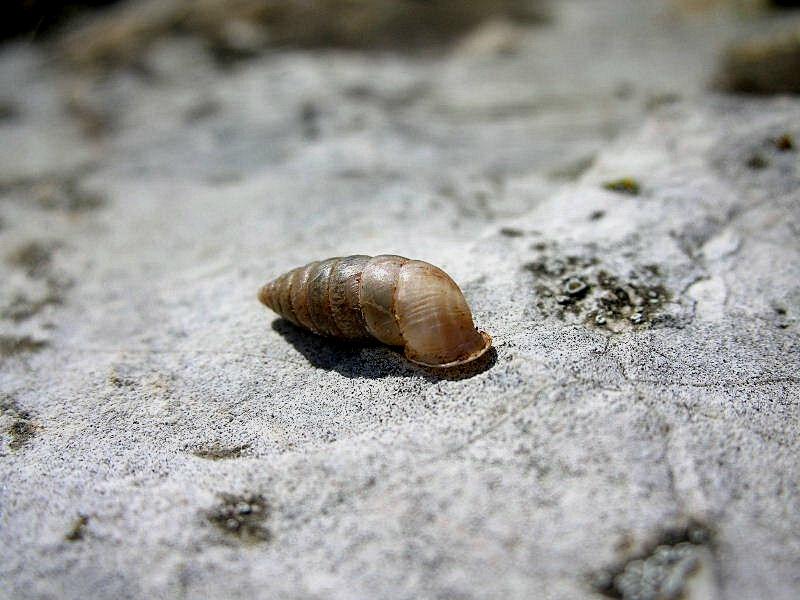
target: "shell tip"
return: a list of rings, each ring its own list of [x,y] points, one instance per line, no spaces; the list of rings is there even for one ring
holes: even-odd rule
[[[272,309],[272,301],[271,286],[268,282],[260,288],[258,294],[258,300],[263,304],[271,309]]]

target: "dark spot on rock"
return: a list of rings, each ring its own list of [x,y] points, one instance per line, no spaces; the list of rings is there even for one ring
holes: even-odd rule
[[[565,295],[569,296],[572,300],[580,300],[586,296],[590,288],[588,284],[580,278],[575,277],[571,277],[566,279],[562,288]]]
[[[774,143],[775,147],[780,151],[784,152],[793,150],[795,146],[794,140],[792,134],[785,133],[775,138]]]
[[[205,99],[198,102],[186,110],[184,114],[184,122],[190,124],[205,120],[218,114],[221,110],[222,106],[218,101],[211,99]]]
[[[66,101],[65,106],[67,113],[75,119],[82,133],[86,138],[93,139],[101,138],[109,134],[115,129],[116,119],[110,107],[104,106],[97,102],[93,96],[77,93],[72,96]]]
[[[7,357],[25,353],[37,352],[48,346],[49,342],[42,340],[37,340],[28,336],[0,335],[0,356]]]
[[[12,102],[8,100],[0,100],[0,122],[6,121],[10,121],[18,117],[19,113],[18,107]]]
[[[17,322],[25,320],[37,314],[43,309],[46,304],[40,301],[36,301],[23,294],[15,294],[12,298],[8,305],[5,306],[0,313],[2,318],[11,320]]]
[[[358,83],[345,87],[342,92],[346,98],[357,100],[368,100],[377,97],[378,95],[375,89],[369,85],[364,83]]]
[[[27,444],[31,438],[35,436],[38,426],[33,420],[29,412],[20,408],[14,400],[8,396],[4,396],[0,401],[0,412],[12,419],[11,423],[7,427],[6,432],[11,438],[9,448],[14,451],[18,450]]]
[[[299,115],[304,137],[308,139],[315,139],[320,136],[319,117],[320,113],[318,107],[312,102],[304,102],[300,108]]]
[[[622,81],[616,85],[613,93],[616,98],[621,100],[625,100],[629,99],[633,97],[635,93],[635,87],[633,83],[629,81]]]
[[[603,188],[613,192],[631,195],[639,195],[641,191],[641,187],[639,183],[636,179],[630,177],[626,177],[603,183]]]
[[[597,221],[601,219],[606,215],[605,211],[601,210],[596,210],[598,211],[593,211],[589,216],[589,220],[592,221]]]
[[[761,170],[767,168],[769,165],[769,160],[760,153],[754,153],[747,159],[746,164],[747,167],[754,170]]]
[[[664,305],[671,299],[671,295],[663,285],[660,268],[652,264],[634,268],[624,276],[618,275],[600,266],[594,250],[587,250],[587,255],[569,255],[562,257],[557,254],[542,253],[538,259],[524,265],[523,268],[535,276],[535,290],[534,303],[537,309],[546,315],[551,315],[561,319],[567,318],[567,312],[573,314],[581,322],[615,332],[668,323],[670,315],[662,314]]]
[[[119,374],[115,370],[108,376],[108,381],[113,387],[122,388],[127,388],[136,386],[136,381],[131,378],[125,377]]]
[[[566,270],[566,264],[558,258],[552,259],[545,257],[542,259],[533,261],[524,265],[523,268],[537,275],[551,277],[558,277],[563,275]]]
[[[24,294],[18,294],[14,295],[9,303],[0,312],[0,317],[17,322],[23,321],[37,315],[44,309],[49,306],[61,305],[64,300],[62,292],[68,285],[54,279],[48,278],[46,291],[42,297],[33,299]]]
[[[776,316],[774,322],[775,326],[781,329],[786,329],[790,326],[794,319],[789,317],[788,311],[785,307],[781,306],[772,306]]]
[[[685,528],[670,530],[661,533],[655,543],[648,546],[644,552],[629,557],[623,562],[594,574],[590,578],[592,585],[597,592],[607,597],[625,600],[677,600],[683,596],[687,579],[699,569],[703,568],[702,559],[712,542],[711,532],[705,527],[698,524],[692,524]],[[626,540],[625,547],[630,547],[630,542]]]
[[[206,513],[206,518],[221,531],[230,536],[238,538],[246,542],[263,542],[271,540],[271,534],[268,528],[264,525],[270,514],[270,508],[264,497],[259,494],[245,494],[241,495],[227,494],[220,494],[221,502]]]
[[[543,242],[539,242],[537,243],[532,245],[532,249],[541,252],[545,251],[547,248],[547,244]]]
[[[586,156],[566,165],[557,168],[550,172],[550,176],[554,179],[566,181],[574,181],[580,178],[595,163],[595,156]]]
[[[676,93],[665,92],[667,93],[655,94],[650,96],[645,100],[645,109],[652,111],[667,105],[673,104],[680,101],[682,97]]]
[[[231,459],[241,457],[244,452],[250,448],[250,444],[246,444],[230,447],[226,447],[216,444],[196,448],[191,452],[196,456],[204,459],[213,460],[220,460]]]
[[[53,245],[48,243],[44,243],[37,241],[31,241],[20,246],[8,256],[8,263],[12,266],[24,270],[29,277],[36,278],[43,278],[48,272],[51,264],[53,251]]]
[[[37,428],[34,423],[26,419],[18,418],[10,425],[7,431],[12,438],[12,440],[8,446],[13,450],[17,450],[24,446],[35,434]]]
[[[796,23],[780,31],[772,32],[738,42],[729,48],[722,63],[716,82],[716,86],[726,91],[759,94],[800,93],[800,28]]]
[[[65,540],[71,542],[79,541],[84,539],[86,527],[88,526],[89,520],[88,516],[80,514],[73,522],[69,530],[65,536]]]
[[[661,277],[661,271],[659,266],[654,264],[647,264],[642,267],[644,271],[645,271],[652,276],[657,277]]]
[[[525,233],[521,230],[516,228],[505,227],[500,229],[501,235],[514,238],[518,237],[522,237]]]
[[[242,181],[244,177],[241,172],[230,170],[222,170],[211,174],[205,179],[209,184],[215,186],[222,186],[234,184]]]
[[[60,211],[73,214],[82,214],[101,208],[106,204],[106,200],[101,194],[85,189],[76,178],[69,178],[62,180],[39,183],[34,186],[32,191],[38,205],[42,208],[48,210]]]

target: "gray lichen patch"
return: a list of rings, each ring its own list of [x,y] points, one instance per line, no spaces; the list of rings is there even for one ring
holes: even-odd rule
[[[8,335],[0,335],[0,357],[8,357],[21,354],[37,352],[48,346],[49,342],[42,340],[38,340],[26,335],[22,336]]]
[[[14,451],[18,450],[27,444],[35,435],[39,427],[33,420],[29,412],[20,408],[16,402],[11,397],[5,396],[0,401],[0,412],[7,423],[5,430],[6,434],[10,437],[9,448]]]
[[[68,287],[68,284],[61,282],[54,278],[47,278],[44,292],[37,297],[33,297],[21,292],[15,294],[8,303],[0,311],[0,318],[7,319],[16,322],[24,321],[37,315],[47,307],[61,305],[64,301],[63,291]]]
[[[18,450],[28,443],[29,440],[34,437],[37,429],[37,426],[30,420],[23,418],[16,418],[6,431],[12,438],[9,447],[13,450]]]
[[[192,453],[197,457],[209,460],[221,460],[239,458],[250,448],[250,444],[244,444],[230,447],[226,447],[220,444],[210,444],[192,449]]]
[[[28,279],[28,284],[12,292],[8,300],[0,309],[0,318],[18,322],[28,319],[38,314],[48,306],[61,305],[64,301],[65,291],[72,286],[72,281],[65,275],[57,272],[53,265],[53,257],[58,244],[50,241],[33,240],[22,244],[6,256],[7,264],[13,268],[23,271]]]
[[[228,536],[239,538],[243,541],[252,543],[270,541],[271,533],[265,524],[270,514],[270,507],[263,495],[250,493],[238,495],[224,493],[220,495],[221,502],[206,513],[207,520]]]
[[[500,229],[500,234],[506,237],[514,238],[521,237],[525,234],[523,231],[517,228],[509,227],[504,227]]]
[[[624,276],[614,272],[591,253],[563,256],[556,252],[549,252],[546,245],[536,245],[540,254],[538,259],[524,265],[525,269],[535,276],[535,306],[543,314],[616,332],[664,324],[671,320],[664,306],[673,298],[666,286],[659,267],[653,264],[635,265]]]
[[[60,211],[72,214],[78,214],[85,213],[99,209],[105,206],[106,200],[102,194],[86,189],[75,176],[61,180],[41,182],[32,187],[32,191],[38,205],[45,210]]]
[[[16,248],[13,252],[8,255],[7,261],[10,266],[23,270],[30,278],[40,278],[49,273],[54,249],[52,244],[45,242],[34,240],[25,243]]]
[[[107,203],[106,197],[101,193],[87,188],[82,179],[86,172],[85,168],[63,176],[35,177],[27,177],[0,181],[0,192],[16,192],[19,198],[25,200],[26,204],[47,211],[62,212],[70,216],[76,216],[88,213],[105,207]]]
[[[684,530],[664,533],[658,544],[643,555],[635,557],[620,565],[596,575],[594,585],[596,590],[607,597],[628,600],[677,600],[684,597],[689,585],[689,580],[702,569],[711,569],[710,565],[704,564],[709,554],[708,548],[711,540],[710,532],[703,526],[693,525]]]

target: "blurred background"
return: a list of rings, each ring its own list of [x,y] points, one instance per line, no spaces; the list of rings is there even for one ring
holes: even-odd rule
[[[222,182],[256,165],[278,165],[301,146],[321,148],[320,139],[362,137],[378,146],[360,146],[361,162],[353,156],[340,161],[340,172],[378,168],[388,136],[396,143],[428,144],[444,151],[432,177],[440,177],[442,165],[476,161],[469,138],[492,139],[493,156],[482,156],[475,175],[489,185],[504,171],[537,173],[548,183],[572,176],[588,165],[599,146],[658,106],[708,92],[769,94],[800,93],[799,4],[791,0],[645,0],[641,1],[451,0],[281,0],[88,0],[81,2],[14,0],[4,6],[0,109],[4,145],[16,148],[0,162],[0,180],[8,183],[108,161],[110,152],[144,168],[200,171],[192,175]],[[517,209],[501,199],[491,209],[511,213]],[[191,162],[169,144],[194,148]],[[423,174],[431,163],[422,156],[421,164],[407,165]],[[402,151],[392,161],[413,160]]]
[[[798,598],[797,366],[799,307],[800,1],[783,0],[5,0],[0,27],[0,585],[16,598],[385,598],[679,598]],[[494,336],[498,359],[483,372],[452,381],[413,369],[394,349],[333,343],[280,324],[255,299],[264,281],[308,261],[355,253],[407,255],[445,268],[465,291],[479,326]]]
[[[113,204],[123,213],[151,214],[159,222],[136,230],[163,232],[133,246],[158,251],[184,235],[227,250],[231,264],[259,252],[281,261],[270,269],[309,259],[304,242],[327,240],[319,252],[416,250],[435,255],[447,240],[463,243],[495,224],[525,213],[591,168],[599,151],[657,111],[677,103],[718,96],[794,94],[800,92],[800,12],[790,0],[402,0],[196,0],[148,0],[64,2],[29,0],[5,3],[0,56],[0,190],[14,201],[4,209],[25,213],[5,221],[59,228],[62,222],[35,207],[60,207],[75,215]],[[162,199],[179,200],[198,214],[194,227],[169,219]],[[222,202],[241,206],[216,214]]]

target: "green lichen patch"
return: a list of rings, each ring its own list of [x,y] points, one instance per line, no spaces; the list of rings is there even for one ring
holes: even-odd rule
[[[632,557],[625,562],[592,576],[595,590],[607,597],[625,600],[677,600],[683,596],[689,578],[702,567],[702,560],[711,541],[711,535],[708,529],[702,526],[694,524],[685,529],[666,532],[660,536],[658,543],[640,555]]]
[[[250,444],[244,444],[236,446],[227,447],[217,444],[210,444],[210,445],[198,447],[191,451],[197,457],[209,460],[222,460],[239,458],[250,448]]]
[[[636,196],[641,193],[641,184],[635,179],[631,177],[626,177],[609,181],[603,183],[603,188],[613,192]]]
[[[237,495],[224,493],[220,495],[221,502],[206,513],[207,520],[226,535],[249,543],[264,542],[271,540],[271,533],[265,524],[270,514],[270,507],[265,498],[259,494],[247,494]]]
[[[84,538],[89,521],[89,517],[86,515],[80,514],[73,522],[65,536],[65,541],[74,542],[85,539]]]

